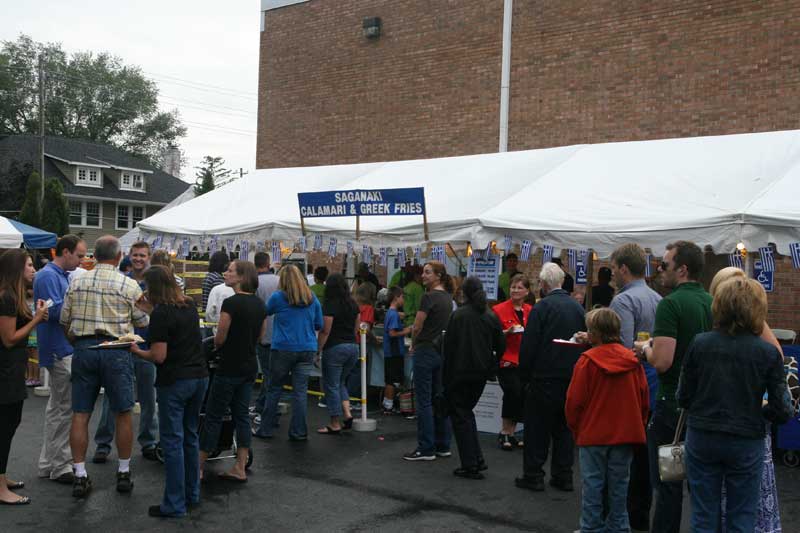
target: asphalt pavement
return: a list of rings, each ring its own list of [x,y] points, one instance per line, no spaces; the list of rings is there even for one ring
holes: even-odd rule
[[[493,435],[482,435],[481,441],[489,467],[485,481],[475,481],[453,477],[452,470],[458,466],[456,449],[452,458],[412,463],[401,460],[402,454],[416,447],[416,422],[371,412],[370,417],[378,419],[378,430],[370,433],[347,432],[340,436],[315,435],[314,430],[327,421],[326,411],[309,398],[310,441],[300,443],[288,441],[285,419],[272,441],[253,441],[254,461],[246,484],[212,480],[202,486],[202,503],[182,519],[157,519],[147,516],[148,506],[159,503],[163,489],[163,466],[144,459],[135,443],[132,469],[135,486],[131,494],[118,494],[115,490],[116,450],[105,465],[86,464],[95,487],[89,497],[81,501],[71,497],[71,487],[36,478],[36,466],[42,438],[42,416],[47,399],[30,396],[25,405],[23,420],[12,445],[9,476],[26,482],[26,489],[19,493],[32,497],[32,505],[17,508],[0,507],[0,531],[16,532],[221,531],[237,532],[254,531],[503,531],[570,532],[578,528],[580,492],[566,493],[548,487],[544,493],[534,493],[514,487],[513,479],[521,473],[522,451],[505,452],[497,449]],[[778,466],[777,474],[784,531],[800,531],[800,470]],[[230,459],[218,461],[210,468],[219,471],[228,466]],[[687,501],[684,507],[685,531],[689,506]],[[575,485],[578,490],[581,482],[576,470]],[[99,416],[96,411],[91,423],[93,429]]]

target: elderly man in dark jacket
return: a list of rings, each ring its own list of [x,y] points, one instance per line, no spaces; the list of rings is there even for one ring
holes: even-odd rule
[[[560,490],[573,491],[572,471],[574,460],[574,444],[572,435],[567,426],[564,411],[567,391],[575,364],[582,351],[582,346],[554,343],[554,339],[570,339],[574,333],[585,330],[584,309],[561,286],[565,275],[560,267],[553,263],[544,263],[539,278],[545,296],[531,311],[521,344],[519,361],[520,377],[525,391],[524,422],[524,442],[523,477],[514,480],[518,487],[536,491],[544,491],[544,474],[543,467],[547,459],[551,441],[553,446],[550,475],[550,485]]]

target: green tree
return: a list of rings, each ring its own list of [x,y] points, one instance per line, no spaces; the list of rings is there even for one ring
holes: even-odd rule
[[[48,178],[45,183],[42,222],[41,228],[54,233],[60,237],[69,233],[69,214],[68,203],[64,195],[64,189],[59,179],[55,178]]]
[[[223,167],[226,161],[221,157],[217,157],[205,156],[200,166],[195,167],[198,171],[196,175],[195,191],[195,195],[199,196],[215,189],[218,183],[222,182],[230,176],[231,171]]]
[[[26,189],[25,199],[22,205],[21,211],[19,216],[19,220],[24,223],[36,227],[40,227],[42,214],[40,197],[41,193],[41,180],[38,172],[34,171],[30,174],[27,182]]]
[[[0,49],[0,104],[0,134],[38,134],[39,123],[38,108],[38,63],[41,56],[44,62],[46,102],[45,115],[48,134],[84,139],[115,146],[159,164],[166,146],[177,144],[177,140],[187,134],[176,110],[165,112],[158,109],[158,88],[155,82],[145,77],[139,67],[124,65],[121,59],[107,53],[80,52],[68,55],[58,43],[38,43],[22,34],[16,41],[3,41]]]

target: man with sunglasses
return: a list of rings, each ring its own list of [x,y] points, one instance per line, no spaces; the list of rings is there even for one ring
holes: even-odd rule
[[[653,366],[658,372],[659,387],[654,411],[648,427],[648,443],[652,476],[651,480],[655,494],[655,510],[651,532],[676,533],[680,532],[683,494],[683,482],[661,482],[658,475],[657,450],[659,446],[673,441],[679,416],[676,394],[683,357],[689,345],[697,334],[708,331],[712,328],[711,297],[698,281],[704,266],[703,252],[696,244],[686,241],[678,241],[668,245],[659,269],[663,285],[673,291],[657,305],[652,341],[635,343],[635,350],[638,356]]]

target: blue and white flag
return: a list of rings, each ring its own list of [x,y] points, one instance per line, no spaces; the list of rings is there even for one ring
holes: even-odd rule
[[[645,259],[646,259],[645,264],[645,277],[648,278],[652,277],[652,254],[646,254]]]
[[[178,237],[177,235],[173,235],[170,242],[169,251],[171,251],[169,252],[176,251],[176,246]]]
[[[218,242],[218,238],[215,234],[215,236],[212,236],[211,240],[209,253],[212,255],[217,251]]]
[[[163,248],[163,236],[162,234],[158,234],[153,245],[153,249],[159,250]]]
[[[316,251],[320,251],[322,248],[323,240],[323,236],[321,235],[315,235],[314,240],[313,250]]]
[[[354,252],[354,246],[352,241],[347,241],[346,244],[346,252],[348,256],[352,256]]]
[[[307,249],[307,240],[306,236],[301,236],[298,241],[298,248],[300,253],[305,253]]]
[[[414,260],[415,264],[420,265],[422,262],[421,248],[422,247],[418,246],[414,248]]]
[[[226,242],[226,250],[230,253],[234,251],[234,239],[227,239]]]
[[[405,247],[398,247],[396,251],[397,255],[397,257],[400,268],[404,268],[406,261],[406,251]]]
[[[527,261],[529,260],[532,248],[532,241],[527,239],[522,241],[520,257],[521,261]]]
[[[551,262],[553,257],[554,248],[552,245],[546,244],[543,247],[543,260],[542,258],[543,263]]]
[[[328,251],[328,255],[331,257],[335,257],[337,254],[337,238],[333,237],[330,237]]]
[[[579,261],[583,263],[583,264],[585,268],[588,263],[587,264],[588,254],[588,250],[580,250],[578,253],[578,257]]]
[[[738,249],[733,253],[729,254],[729,266],[738,268],[744,271],[744,263],[743,258],[740,251]]]
[[[272,241],[271,248],[272,253],[271,254],[271,259],[273,263],[279,263],[282,261],[281,244],[279,241]]]
[[[369,245],[365,244],[362,247],[362,262],[369,264],[371,263],[371,248]]]
[[[432,254],[433,259],[440,262],[444,264],[446,263],[446,256],[445,245],[438,245],[433,247]]]
[[[761,259],[763,267],[764,272],[775,272],[775,263],[772,248],[768,246],[759,248],[759,252]]]
[[[185,258],[189,257],[190,251],[190,243],[189,238],[185,237],[182,242],[181,249],[181,253],[180,255]]]
[[[379,250],[379,265],[382,266],[387,266],[388,262],[388,255],[387,248],[385,247],[380,247]]]
[[[573,249],[568,249],[568,268],[573,271],[575,271],[577,267],[577,250]]]
[[[241,241],[240,245],[240,249],[239,258],[244,261],[249,261],[249,241],[244,240],[246,241]]]
[[[792,258],[793,267],[796,269],[800,269],[800,242],[799,242],[789,244],[790,254]]]
[[[512,248],[513,244],[512,234],[505,234],[504,237],[503,247],[504,245],[504,251],[506,255],[510,253],[511,253]]]

